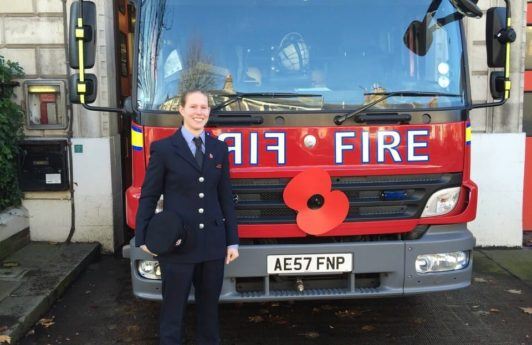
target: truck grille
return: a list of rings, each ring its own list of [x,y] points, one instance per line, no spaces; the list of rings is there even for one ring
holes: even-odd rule
[[[408,219],[420,217],[427,200],[435,191],[446,188],[460,186],[462,182],[462,173],[449,173],[447,174],[410,175],[387,176],[332,177],[332,189],[343,191],[349,199],[350,208],[346,221],[350,222],[395,219]],[[286,178],[277,179],[232,179],[234,201],[239,224],[260,224],[295,223],[296,212],[286,206],[283,201],[282,194],[285,187],[290,179]]]

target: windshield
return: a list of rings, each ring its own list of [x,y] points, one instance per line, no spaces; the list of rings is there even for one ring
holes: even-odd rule
[[[426,97],[393,96],[375,106],[379,108],[434,108],[464,105],[464,90],[461,31],[454,8],[448,0],[378,0],[356,1],[292,0],[270,1],[238,0],[141,0],[140,16],[137,103],[140,110],[177,110],[179,94],[185,90],[199,88],[209,91],[213,105],[228,103],[216,111],[290,111],[352,109],[371,102],[381,96],[371,94],[398,91],[419,91],[460,95],[461,97],[436,96]],[[276,97],[274,93],[291,93],[292,97]],[[240,95],[234,102],[226,102],[236,94]]]

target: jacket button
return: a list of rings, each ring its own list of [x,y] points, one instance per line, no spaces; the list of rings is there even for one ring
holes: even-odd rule
[[[203,208],[199,208],[198,211],[200,214],[204,213],[204,209]]]
[[[204,224],[202,223],[199,224],[199,229],[203,229],[204,228]]]
[[[205,194],[204,196],[204,193],[199,193],[199,198],[204,198]]]
[[[199,177],[198,181],[200,182],[204,182],[205,181],[204,177]]]

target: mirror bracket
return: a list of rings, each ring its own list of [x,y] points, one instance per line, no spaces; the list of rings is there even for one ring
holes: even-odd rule
[[[501,29],[497,35],[496,34],[496,38],[501,44],[512,43],[516,40],[516,34],[515,30],[511,27],[507,27],[502,29]]]

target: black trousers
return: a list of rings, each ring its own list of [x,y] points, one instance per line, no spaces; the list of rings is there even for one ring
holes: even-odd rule
[[[195,300],[197,313],[196,324],[196,341],[198,345],[219,345],[220,341],[219,332],[218,305],[224,274],[224,259],[196,263],[178,263],[161,260],[160,264],[162,277],[162,292],[163,298],[160,317],[160,345],[181,345],[184,332],[183,326],[188,297],[192,283],[194,286]]]

